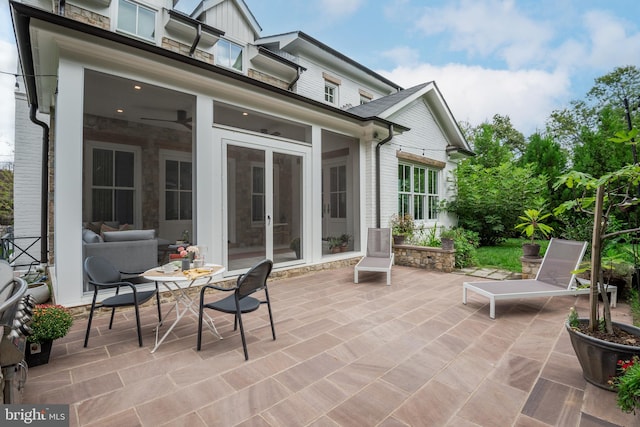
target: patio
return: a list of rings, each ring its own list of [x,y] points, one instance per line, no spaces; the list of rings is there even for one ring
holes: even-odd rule
[[[153,355],[155,308],[147,306],[142,313],[145,347],[138,347],[133,312],[120,310],[112,331],[107,330],[108,316],[98,316],[87,350],[82,347],[86,320],[78,320],[64,339],[55,341],[50,364],[30,369],[23,401],[27,403],[69,403],[71,426],[359,426],[640,426],[640,416],[623,414],[615,405],[615,394],[585,383],[563,325],[570,306],[575,305],[585,315],[588,296],[546,298],[498,303],[496,321],[488,318],[488,301],[472,293],[467,307],[461,303],[461,284],[469,277],[395,266],[391,286],[385,286],[385,274],[361,273],[361,284],[354,285],[352,266],[269,281],[278,340],[272,341],[266,307],[244,316],[250,360],[245,363],[239,334],[233,332],[233,316],[210,311],[224,339],[219,342],[209,331],[203,333],[203,351],[196,352],[196,319],[183,319],[174,332]],[[622,302],[613,310],[615,319],[629,322],[629,307]]]

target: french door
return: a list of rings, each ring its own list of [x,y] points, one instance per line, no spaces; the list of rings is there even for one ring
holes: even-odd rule
[[[227,264],[229,272],[246,270],[264,258],[272,259],[275,264],[295,264],[304,258],[303,211],[303,167],[306,154],[304,149],[295,149],[296,145],[274,140],[248,136],[242,141],[222,139],[226,157],[227,199],[226,219],[227,227]]]

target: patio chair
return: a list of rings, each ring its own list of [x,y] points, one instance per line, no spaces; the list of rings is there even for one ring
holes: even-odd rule
[[[472,291],[489,298],[490,302],[489,318],[495,319],[495,301],[500,300],[556,296],[589,294],[590,290],[587,286],[582,288],[577,287],[578,282],[573,271],[577,269],[584,255],[587,243],[583,242],[564,240],[552,238],[550,242],[535,279],[471,282],[463,282],[463,304],[467,304],[467,290]],[[611,295],[611,306],[615,308],[617,301],[617,290],[615,286],[609,285],[607,290]]]
[[[198,322],[197,351],[201,350],[203,316],[205,308],[235,315],[234,324],[234,332],[237,328],[239,323],[245,359],[248,360],[248,353],[242,318],[242,314],[255,311],[263,304],[267,305],[273,340],[277,339],[276,338],[272,313],[267,285],[267,280],[272,269],[273,263],[270,259],[266,259],[261,261],[244,274],[239,277],[235,287],[231,288],[222,288],[212,284],[208,284],[203,286],[200,293],[200,298]],[[204,300],[207,289],[214,289],[222,291],[234,291],[233,294],[214,302],[205,304]],[[264,291],[264,300],[260,300],[249,295],[259,291]]]
[[[157,281],[155,284],[155,289],[147,290],[137,290],[139,285],[155,283],[141,280],[143,279],[136,277],[123,279],[121,274],[107,259],[97,256],[90,256],[85,259],[84,266],[84,270],[89,279],[88,284],[93,287],[94,292],[88,320],[84,344],[87,348],[92,323],[93,315],[96,308],[105,307],[112,309],[109,327],[111,330],[113,322],[116,307],[134,306],[135,310],[139,346],[143,347],[139,310],[139,306],[156,296],[159,323],[162,321],[160,298]],[[96,302],[100,290],[115,289],[115,295],[105,298],[99,303]],[[131,292],[126,292],[120,293],[121,289],[130,289]]]
[[[387,275],[387,285],[391,285],[391,270],[394,260],[394,256],[391,241],[391,229],[387,228],[369,228],[368,231],[366,255],[356,265],[354,271],[354,283],[359,283],[359,271],[385,272]]]

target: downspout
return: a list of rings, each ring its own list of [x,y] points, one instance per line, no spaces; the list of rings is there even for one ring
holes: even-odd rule
[[[42,143],[42,166],[41,189],[41,246],[40,263],[47,264],[47,253],[48,241],[47,234],[48,214],[47,216],[48,208],[47,204],[48,200],[48,177],[49,171],[48,162],[49,140],[49,128],[46,123],[37,119],[36,114],[37,107],[33,102],[30,106],[30,120],[35,124],[43,128]]]
[[[379,142],[376,146],[375,156],[376,164],[376,228],[381,228],[381,200],[380,169],[380,152],[381,146],[385,144],[390,141],[393,137],[393,127],[390,123],[388,137]]]
[[[300,77],[302,72],[300,67],[298,67],[297,70],[297,74],[293,81],[288,85],[287,90],[291,91],[294,85],[296,84]]]
[[[59,0],[59,7],[58,14],[61,16],[65,16],[65,8],[66,0]]]
[[[194,56],[194,53],[199,42],[201,37],[202,31],[202,26],[199,22],[196,29],[197,33],[189,52],[189,56],[192,57]]]

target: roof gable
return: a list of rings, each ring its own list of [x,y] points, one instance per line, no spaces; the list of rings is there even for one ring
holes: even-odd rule
[[[224,3],[230,3],[238,12],[248,26],[250,30],[253,34],[255,39],[259,38],[262,29],[258,22],[244,1],[245,0],[202,0],[190,15],[192,17],[196,18],[202,14],[224,6]]]
[[[445,135],[452,145],[471,152],[470,147],[435,82],[424,83],[352,108],[346,111],[364,117],[378,117],[384,119],[388,119],[393,115],[406,108],[422,97],[441,127]]]

